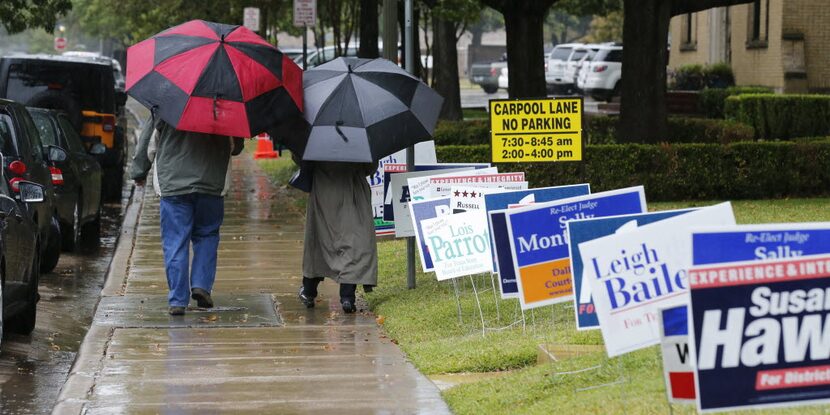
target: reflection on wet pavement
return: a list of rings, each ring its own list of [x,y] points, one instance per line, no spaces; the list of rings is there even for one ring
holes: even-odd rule
[[[36,328],[30,336],[8,334],[2,341],[0,356],[0,414],[19,414],[50,413],[56,401],[61,387],[65,381],[83,338],[92,320],[94,311],[112,256],[121,223],[122,209],[119,204],[106,204],[103,209],[101,242],[100,247],[96,252],[84,255],[62,253],[59,264],[53,272],[41,275],[39,290],[41,299],[39,303]]]

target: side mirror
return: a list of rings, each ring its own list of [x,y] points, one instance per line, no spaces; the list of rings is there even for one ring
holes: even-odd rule
[[[128,97],[125,91],[116,91],[115,96],[115,100],[116,106],[120,107],[125,105]]]
[[[22,202],[29,203],[36,203],[43,202],[45,197],[44,190],[43,186],[36,183],[31,182],[27,181],[20,181],[18,183],[20,199]]]
[[[68,153],[63,149],[59,147],[52,145],[48,146],[48,157],[51,162],[65,162],[68,158]]]
[[[107,149],[105,145],[101,143],[95,143],[90,147],[89,152],[89,154],[94,155],[103,155],[105,154]]]

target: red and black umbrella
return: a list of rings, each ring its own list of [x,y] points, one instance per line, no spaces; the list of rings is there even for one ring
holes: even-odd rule
[[[277,124],[302,116],[303,102],[302,71],[294,62],[269,43],[245,27],[194,20],[169,29],[130,47],[127,52],[126,89],[131,96],[152,110],[166,122],[180,130],[240,137],[252,137]]]

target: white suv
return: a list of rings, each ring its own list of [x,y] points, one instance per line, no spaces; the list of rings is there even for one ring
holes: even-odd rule
[[[573,86],[573,81],[566,79],[565,74],[566,68],[566,64],[576,48],[582,48],[583,44],[579,43],[571,43],[567,44],[561,44],[556,46],[549,55],[545,77],[549,88],[555,92],[566,90]]]
[[[623,47],[620,45],[601,45],[585,70],[581,71],[580,77],[584,77],[584,83],[581,78],[578,82],[585,94],[599,100],[611,101],[613,97],[619,95],[619,88],[621,76]]]

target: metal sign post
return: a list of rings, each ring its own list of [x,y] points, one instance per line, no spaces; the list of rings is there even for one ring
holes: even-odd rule
[[[307,70],[307,31],[309,26],[314,27],[316,23],[317,11],[317,4],[316,0],[294,0],[293,5],[293,24],[299,28],[303,28],[303,70]]]
[[[412,25],[412,21],[413,7],[412,0],[405,0],[405,60],[406,69],[410,74],[414,74],[415,68],[413,60],[414,53],[413,48],[413,39],[414,33]],[[409,289],[416,289],[415,266],[415,237],[407,237],[407,284]],[[414,171],[415,147],[410,145],[407,150],[407,171]]]

